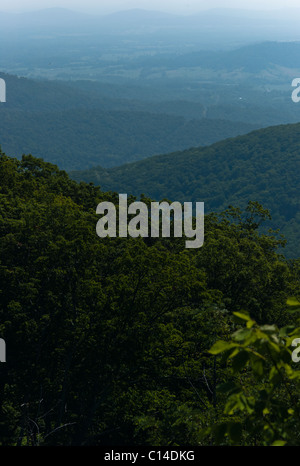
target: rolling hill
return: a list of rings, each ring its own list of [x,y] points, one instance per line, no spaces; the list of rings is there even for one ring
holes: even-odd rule
[[[114,112],[98,110],[82,110],[74,111],[70,110],[58,113],[36,113],[0,112],[0,139],[2,147],[7,154],[17,154],[30,153],[37,156],[41,155],[50,162],[57,164],[60,168],[69,170],[90,168],[100,164],[110,167],[151,156],[158,153],[181,149],[194,145],[206,145],[229,136],[246,133],[255,126],[248,124],[230,122],[223,120],[211,120],[205,119],[187,121],[183,118],[169,115],[152,114],[144,112]]]
[[[42,155],[45,159],[56,164],[61,168],[69,170],[90,168],[99,164],[109,167],[144,158],[159,153],[185,149],[193,145],[207,145],[224,138],[246,133],[261,125],[257,124],[230,121],[226,118],[202,118],[204,107],[199,104],[176,102],[143,102],[135,100],[115,98],[96,94],[94,90],[83,86],[53,81],[38,81],[0,73],[0,77],[6,80],[7,94],[7,102],[0,105],[0,144],[7,154],[19,157],[26,152],[38,157]]]
[[[300,167],[300,124],[282,125],[258,130],[246,135],[225,140],[204,148],[196,148],[159,156],[109,169],[98,167],[91,170],[71,173],[73,179],[96,183],[103,189],[124,193],[130,193],[138,196],[142,193],[158,200],[165,198],[178,201],[204,201],[206,211],[222,211],[230,205],[243,208],[249,200],[258,202],[271,211],[272,219],[271,227],[280,229],[288,241],[285,252],[288,257],[297,257],[300,253],[300,202],[299,195],[300,181],[299,177]]]

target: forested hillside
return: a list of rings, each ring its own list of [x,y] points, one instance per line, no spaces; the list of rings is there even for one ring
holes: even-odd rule
[[[118,201],[117,194],[103,192],[97,187],[73,181],[55,166],[27,155],[19,161],[0,154],[0,331],[7,344],[7,362],[0,365],[0,445],[210,445],[219,444],[264,445],[276,442],[295,444],[299,439],[296,408],[300,401],[287,402],[284,374],[274,389],[277,395],[266,399],[256,408],[252,396],[272,390],[273,379],[264,378],[259,345],[264,337],[273,352],[280,341],[274,337],[278,327],[295,321],[285,309],[288,296],[299,296],[299,260],[289,263],[276,252],[280,242],[273,234],[262,235],[256,227],[268,217],[268,212],[256,203],[250,203],[243,213],[231,208],[219,216],[212,214],[205,217],[205,245],[198,250],[185,250],[183,239],[99,238],[95,231],[97,216],[94,209],[101,200]],[[229,364],[217,355],[227,347],[221,342],[209,349],[219,340],[230,340],[230,334],[241,327],[231,314],[244,310],[258,323],[249,322],[247,330],[237,334],[243,354],[231,354],[233,369],[242,373],[234,375]],[[244,383],[244,403],[249,409],[232,412],[226,405],[229,395],[219,385],[226,382],[227,391],[235,383]],[[284,371],[289,367],[288,377],[295,376],[289,386],[289,392],[294,398],[298,392],[297,372],[286,360]],[[246,334],[256,341],[257,353],[248,356]],[[275,356],[279,362],[282,354],[289,355],[289,349],[280,346]],[[282,432],[282,417],[286,414],[288,423],[286,430]],[[268,408],[263,417],[259,410]],[[284,335],[292,332],[291,326]]]
[[[279,228],[288,241],[285,253],[290,257],[300,257],[300,208],[299,193],[300,183],[298,174],[300,169],[300,124],[277,126],[255,131],[247,135],[220,142],[206,148],[193,148],[189,150],[149,158],[145,160],[106,170],[100,167],[84,172],[72,172],[72,177],[77,180],[82,180],[100,185],[102,189],[134,194],[138,196],[142,193],[156,199],[164,198],[180,201],[204,201],[207,212],[225,210],[230,204],[244,208],[249,200],[257,201],[270,210],[273,219],[270,225],[275,228]]]
[[[233,122],[222,120],[211,120],[205,119],[188,121],[179,116],[145,113],[147,112],[108,111],[89,109],[75,109],[66,111],[46,113],[37,113],[9,111],[0,111],[0,137],[2,148],[10,154],[18,153],[20,155],[30,153],[43,156],[48,161],[58,164],[61,168],[70,170],[77,169],[90,168],[100,164],[109,167],[145,158],[155,154],[184,148],[196,145],[207,145],[227,137],[246,133],[253,129],[254,125]]]
[[[275,124],[299,122],[299,107],[291,101],[291,86],[286,86],[283,90],[254,85],[238,81],[228,85],[226,77],[220,79],[217,89],[214,80],[191,78],[187,79],[157,80],[140,79],[136,81],[102,82],[83,80],[69,82],[27,79],[0,73],[0,78],[5,79],[7,92],[6,104],[0,106],[0,144],[6,154],[20,158],[24,154],[31,154],[56,164],[63,170],[84,170],[100,165],[108,168],[159,154],[182,150],[192,147],[205,146],[224,139],[248,133],[253,130]]]

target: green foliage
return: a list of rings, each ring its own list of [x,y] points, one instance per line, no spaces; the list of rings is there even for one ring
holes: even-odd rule
[[[280,242],[272,235],[259,235],[258,224],[269,215],[260,205],[251,202],[244,213],[232,208],[220,216],[213,214],[206,216],[206,236],[204,246],[198,250],[187,250],[181,238],[124,238],[98,238],[95,229],[98,218],[95,212],[97,204],[104,200],[119,203],[117,194],[103,192],[92,184],[76,183],[56,167],[31,156],[24,156],[21,161],[0,155],[0,337],[5,339],[7,347],[7,362],[0,365],[0,444],[7,445],[204,445],[208,442],[203,434],[212,422],[216,425],[223,420],[224,395],[217,395],[216,386],[220,381],[232,382],[230,371],[219,358],[207,351],[218,340],[227,341],[237,325],[230,315],[244,307],[255,319],[269,325],[289,320],[290,316],[281,311],[288,296],[296,296],[299,288],[299,264],[295,260],[291,266],[276,252]],[[243,342],[244,334],[240,333],[233,349],[243,346],[243,352],[232,357],[234,368],[239,369],[253,363],[259,374],[265,362],[253,362]],[[240,419],[236,418],[230,426],[231,438],[238,438],[240,434]]]
[[[237,321],[243,323],[243,327],[235,331],[229,341],[217,341],[212,347],[209,352],[214,355],[222,355],[223,359],[231,368],[231,381],[221,384],[218,388],[219,392],[228,395],[223,412],[226,420],[207,430],[215,436],[218,443],[229,442],[236,445],[299,445],[300,406],[299,402],[300,372],[297,366],[292,362],[291,351],[293,340],[300,335],[300,318],[296,323],[278,329],[277,325],[258,325],[248,314],[240,312],[234,312]],[[300,309],[300,303],[293,299],[287,302],[289,307]]]

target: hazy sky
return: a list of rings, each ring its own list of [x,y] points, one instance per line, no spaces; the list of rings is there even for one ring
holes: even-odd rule
[[[268,9],[293,8],[299,8],[299,0],[10,0],[9,2],[0,0],[0,10],[5,11],[22,11],[54,7],[62,7],[82,11],[104,13],[134,8],[142,8],[150,10],[157,10],[178,13],[188,14],[205,9],[218,8],[234,8],[268,10]]]

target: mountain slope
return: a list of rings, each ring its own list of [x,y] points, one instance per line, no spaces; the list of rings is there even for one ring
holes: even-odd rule
[[[102,189],[134,194],[138,196],[143,193],[155,199],[167,198],[174,201],[204,201],[206,211],[224,210],[229,205],[244,207],[249,200],[257,201],[270,210],[272,217],[272,226],[279,228],[289,241],[285,253],[290,257],[300,256],[300,201],[299,197],[300,179],[300,123],[293,125],[283,125],[255,131],[247,135],[223,141],[206,148],[197,148],[165,155],[152,157],[145,160],[106,170],[100,167],[84,172],[73,172],[72,177],[77,180],[89,181],[100,185]]]
[[[219,118],[202,119],[204,108],[199,104],[192,104],[188,102],[142,102],[125,99],[105,97],[98,95],[91,89],[79,85],[74,87],[66,83],[49,81],[36,81],[0,73],[0,77],[6,80],[7,94],[7,102],[0,105],[0,143],[4,151],[9,155],[20,156],[24,153],[40,156],[64,169],[86,169],[100,164],[109,167],[144,158],[159,153],[181,150],[194,145],[207,145],[224,138],[246,133],[259,126],[251,123],[234,122]]]
[[[180,150],[193,145],[207,145],[226,137],[249,132],[254,126],[246,124],[229,122],[222,120],[197,120],[187,121],[179,116],[152,114],[144,112],[115,112],[96,110],[81,110],[76,111],[56,112],[43,114],[22,112],[0,111],[0,141],[2,148],[9,155],[16,154],[20,157],[24,152],[37,156],[43,155],[46,160],[68,170],[89,168],[101,164],[106,167],[110,167],[137,160],[159,153]]]

